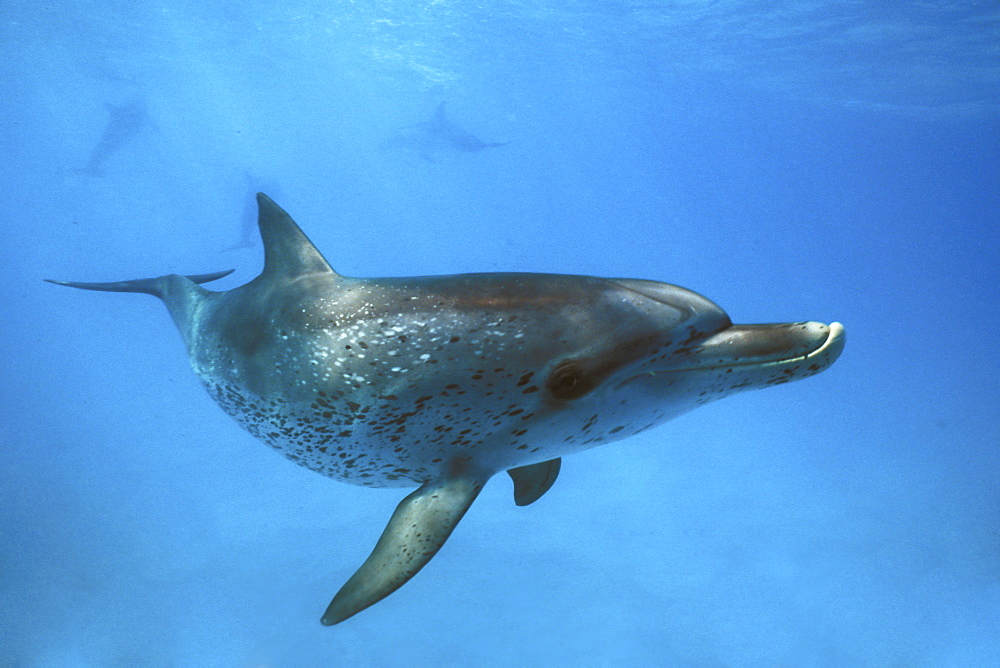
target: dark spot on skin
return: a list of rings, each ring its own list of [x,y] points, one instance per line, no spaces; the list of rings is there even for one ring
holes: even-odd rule
[[[680,345],[685,346],[689,345],[698,339],[703,337],[703,333],[699,331],[696,328],[692,327],[689,330],[689,335],[687,339]]]

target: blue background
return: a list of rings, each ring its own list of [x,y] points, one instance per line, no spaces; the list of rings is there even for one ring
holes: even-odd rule
[[[797,666],[892,665],[1000,665],[1000,393],[998,353],[1000,254],[1000,12],[993,3],[524,1],[520,2],[317,2],[115,1],[42,4],[15,1],[0,5],[0,182],[3,186],[0,279],[0,666],[586,665]],[[685,285],[720,303],[737,322],[843,321],[849,338],[842,360],[817,378],[712,404],[650,433],[567,458],[556,486],[538,504],[516,509],[507,478],[492,480],[441,553],[401,591],[337,628],[317,622],[332,594],[366,556],[402,494],[336,483],[293,465],[243,433],[201,390],[163,306],[146,296],[85,293],[44,284],[42,278],[100,281],[237,268],[219,290],[246,282],[262,267],[260,244],[236,250],[254,189],[264,189],[293,215],[341,274],[367,276],[492,271],[541,271],[649,278]],[[406,145],[443,100],[452,121],[484,140],[511,143],[474,154]],[[116,124],[107,104],[132,110],[132,122]]]

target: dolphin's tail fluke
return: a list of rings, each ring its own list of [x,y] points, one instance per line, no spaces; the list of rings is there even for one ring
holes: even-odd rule
[[[179,329],[186,343],[190,344],[195,322],[194,316],[205,301],[222,294],[203,289],[198,285],[228,276],[233,270],[206,274],[183,276],[174,274],[158,277],[106,283],[72,282],[43,279],[54,284],[95,291],[143,293],[157,297],[163,301]]]
[[[59,285],[96,291],[145,293],[164,299],[166,288],[165,277],[159,277],[115,282],[99,283],[61,281],[50,279],[42,279],[48,282]],[[224,271],[197,275],[191,275],[184,277],[196,284],[201,284],[220,279],[234,272],[234,269]]]

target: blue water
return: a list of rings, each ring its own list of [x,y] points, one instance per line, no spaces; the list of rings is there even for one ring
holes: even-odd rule
[[[0,666],[704,666],[1000,666],[1000,291],[1000,12],[992,3],[522,2],[84,2],[54,5],[8,2],[0,6],[0,174],[3,183],[0,438]],[[690,287],[722,305],[737,322],[842,321],[849,341],[841,360],[816,378],[713,403],[652,432],[567,458],[554,489],[529,508],[514,507],[507,477],[492,480],[439,555],[399,593],[330,629],[317,621],[331,596],[367,555],[402,493],[343,485],[296,466],[252,439],[210,401],[189,369],[179,337],[161,305],[147,296],[76,292],[41,282],[44,277],[100,281],[237,268],[218,288],[245,283],[262,267],[261,247],[246,231],[249,201],[256,188],[268,192],[295,217],[340,273],[363,276],[493,271],[544,271],[658,279]],[[452,122],[483,141],[509,144],[472,153],[421,140],[420,132],[442,101]]]

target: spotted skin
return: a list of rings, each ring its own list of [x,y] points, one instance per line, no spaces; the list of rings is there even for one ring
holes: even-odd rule
[[[228,273],[164,277],[112,283],[62,283],[85,289],[153,294],[165,302],[185,341],[193,369],[217,403],[251,433],[296,463],[337,480],[373,487],[419,487],[403,500],[368,559],[335,597],[321,621],[337,624],[396,590],[433,558],[492,474],[509,470],[519,506],[533,502],[555,482],[562,456],[640,433],[701,405],[744,390],[781,384],[819,373],[835,361],[844,346],[843,326],[811,322],[768,325],[734,325],[717,305],[687,289],[652,281],[544,274],[485,274],[377,279],[352,278],[337,275],[289,216],[261,193],[259,222],[265,250],[265,271],[247,284],[225,292],[211,292],[198,286]]]

